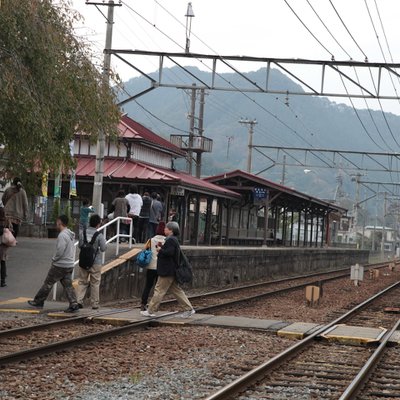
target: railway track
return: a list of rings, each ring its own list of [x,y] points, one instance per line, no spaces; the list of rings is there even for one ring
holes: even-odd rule
[[[6,354],[0,354],[0,365],[5,365],[10,363],[65,350],[71,347],[77,346],[147,328],[163,318],[179,313],[171,313],[146,320],[132,323],[119,327],[108,329],[87,329],[86,334],[65,338],[60,339],[60,332],[54,328],[70,327],[90,321],[92,317],[125,312],[129,309],[120,309],[101,313],[94,313],[90,315],[80,316],[23,327],[0,331],[0,353],[2,344],[7,350],[17,346],[18,351],[12,351]],[[216,309],[234,305],[252,300],[300,289],[310,284],[321,281],[325,282],[342,278],[349,275],[349,268],[322,273],[315,273],[304,276],[282,279],[216,291],[190,297],[198,311],[209,312]],[[48,343],[43,344],[29,348],[20,348],[21,343],[26,344],[25,336],[37,332],[46,330],[54,331],[55,336],[49,338]],[[385,263],[369,264],[366,268],[383,268],[389,264]],[[205,298],[217,299],[213,304],[203,302]],[[15,342],[9,341],[3,341],[7,338],[17,338]],[[274,290],[264,291],[267,287],[274,287]],[[244,291],[248,295],[244,297],[239,297]],[[173,301],[166,301],[165,304],[169,304]],[[200,304],[194,301],[200,300]],[[252,291],[250,296],[248,290]],[[37,337],[31,340],[38,340]],[[293,285],[293,281],[298,282]],[[222,298],[218,299],[221,294]]]
[[[381,307],[397,301],[400,295],[400,281],[399,281],[363,302],[281,353],[247,373],[238,377],[235,381],[209,396],[206,400],[215,400],[236,399],[243,400],[266,399],[332,399],[354,399],[386,350],[391,335],[399,326],[398,315],[389,315],[381,322]],[[336,325],[351,321],[354,324],[365,326],[367,322],[382,325],[390,330],[384,337],[376,352],[372,347],[358,347],[329,342],[315,341]],[[377,374],[378,380],[382,375]],[[370,318],[365,317],[369,314]]]

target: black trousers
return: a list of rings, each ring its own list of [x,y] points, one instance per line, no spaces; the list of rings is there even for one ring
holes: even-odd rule
[[[138,223],[139,230],[138,237],[139,243],[146,243],[146,241],[150,238],[148,235],[148,230],[149,218],[143,218],[139,217],[139,225]]]
[[[156,270],[148,269],[146,271],[146,280],[145,287],[142,294],[142,304],[145,305],[147,304],[149,296],[150,293],[157,280],[158,275]]]

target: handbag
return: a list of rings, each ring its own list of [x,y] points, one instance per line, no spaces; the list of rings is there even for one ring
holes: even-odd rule
[[[17,243],[17,241],[16,239],[9,228],[4,228],[3,230],[3,234],[1,238],[1,244],[2,244],[8,247],[15,247]]]

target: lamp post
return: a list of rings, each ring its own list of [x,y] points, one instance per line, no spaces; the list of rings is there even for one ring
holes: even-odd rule
[[[186,19],[186,38],[185,53],[189,53],[190,51],[190,43],[191,29],[192,21],[193,17],[195,17],[192,6],[192,4],[193,3],[189,2],[187,7],[187,11],[185,15]]]

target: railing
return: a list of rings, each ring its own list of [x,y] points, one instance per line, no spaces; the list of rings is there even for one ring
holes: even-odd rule
[[[97,229],[97,232],[101,232],[106,239],[107,235],[107,228],[112,225],[116,223],[116,234],[112,237],[106,241],[106,245],[116,240],[116,251],[115,255],[118,256],[120,249],[120,238],[127,238],[128,240],[129,248],[132,248],[132,241],[136,239],[132,239],[133,227],[133,220],[128,217],[117,217]],[[121,233],[121,221],[127,221],[130,220],[129,227],[129,234]],[[77,258],[77,250],[79,246],[79,241],[74,243],[75,249],[75,256],[74,269],[79,263],[79,258]],[[57,293],[57,283],[54,284],[53,291],[53,301],[57,300],[56,299]],[[102,254],[102,264],[106,263],[105,262],[105,257],[106,253],[104,251]],[[72,275],[72,280],[74,277],[75,269]]]

